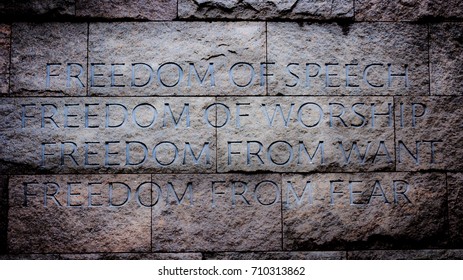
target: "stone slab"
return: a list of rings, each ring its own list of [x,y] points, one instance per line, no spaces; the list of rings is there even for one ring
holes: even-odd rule
[[[164,22],[132,23],[123,22],[119,23],[90,23],[89,52],[90,72],[88,85],[91,95],[131,96],[138,95],[144,96],[161,95],[188,95],[192,96],[205,95],[265,95],[266,91],[264,80],[260,74],[260,63],[265,61],[265,23],[261,22]]]
[[[281,250],[281,229],[280,176],[276,174],[256,174],[252,175],[234,174],[207,175],[203,174],[166,175],[156,174],[152,178],[154,187],[153,198],[152,217],[153,221],[152,236],[153,251],[172,252],[197,251],[207,252],[214,251],[268,251]]]
[[[23,20],[31,20],[31,18],[45,18],[50,20],[50,18],[71,17],[75,16],[75,0],[4,0],[0,2],[0,17],[4,20],[20,21]]]
[[[463,18],[463,2],[456,0],[414,0],[400,1],[378,0],[355,0],[355,21],[425,21],[431,19],[437,19],[454,20]]]
[[[323,0],[307,1],[289,0],[279,1],[271,0],[267,1],[255,0],[247,0],[243,1],[233,0],[215,0],[211,1],[179,0],[178,10],[179,18],[184,18],[191,19],[195,18],[200,19],[261,19],[314,19],[321,20],[344,19],[354,18],[354,0],[339,0],[331,1]]]
[[[447,173],[447,180],[449,196],[448,195],[449,219],[449,224],[450,240],[453,245],[459,246],[463,245],[463,205],[462,201],[463,197],[463,173]]]
[[[180,172],[215,172],[216,144],[215,136],[216,130],[204,121],[204,112],[209,105],[214,103],[214,98],[152,98],[85,98],[69,97],[67,98],[4,98],[0,100],[2,121],[0,125],[2,147],[0,148],[1,172],[8,174],[65,173],[119,173]],[[209,119],[214,122],[215,110],[209,110]]]
[[[204,259],[209,260],[342,260],[346,259],[346,252],[342,251],[313,251],[309,252],[299,251],[281,251],[279,252],[231,252],[209,253],[204,253]]]
[[[59,254],[6,254],[4,255],[0,255],[0,260],[57,260],[61,259]]]
[[[446,195],[445,174],[441,173],[363,173],[345,174],[337,174],[283,175],[283,241],[285,250],[334,250],[363,248],[374,249],[430,248],[439,246],[445,240],[446,226],[445,218],[446,210]]]
[[[0,24],[0,94],[7,94],[9,91],[9,80],[10,64],[11,36],[11,25],[4,24]]]
[[[24,96],[55,96],[86,95],[87,90],[86,86],[87,68],[87,41],[88,27],[87,23],[14,23],[12,27],[11,87],[10,90],[12,94]]]
[[[431,95],[459,95],[463,94],[463,72],[461,65],[463,62],[463,23],[442,23],[440,24],[432,24],[430,28],[430,34],[431,38],[430,49],[431,71]]]
[[[9,91],[9,75],[7,74],[0,74],[0,94],[7,94]]]
[[[105,254],[89,254],[85,255],[79,254],[63,254],[59,256],[63,259],[74,260],[202,260],[202,253],[107,253]]]
[[[104,254],[89,254],[85,255],[79,254],[63,254],[59,256],[63,259],[74,260],[202,260],[202,253],[106,253]]]
[[[340,97],[277,97],[229,98],[217,97],[217,112],[218,172],[242,171],[303,172],[349,172],[394,170],[394,139],[393,116],[393,101],[391,97],[354,97],[347,99]]]
[[[7,251],[7,236],[8,216],[8,177],[4,175],[0,175],[0,254],[5,254]]]
[[[268,66],[269,71],[267,75],[269,87],[268,91],[269,95],[429,95],[428,49],[427,26],[402,23],[356,23],[352,24],[320,23],[314,23],[268,22],[268,62],[276,64]]]
[[[150,237],[151,233],[151,209],[142,205],[150,202],[151,196],[149,189],[151,179],[150,175],[142,175],[89,175],[11,176],[9,184],[9,213],[8,246],[10,253],[70,253],[103,252],[149,252],[151,247]]]
[[[10,49],[11,26],[6,24],[0,24],[0,74],[9,74],[10,58]]]
[[[76,16],[81,17],[113,19],[128,19],[151,20],[174,20],[177,16],[177,0],[159,0],[155,1],[143,0],[105,0],[101,1],[83,0],[76,0]]]
[[[463,122],[463,109],[461,105],[463,102],[463,97],[459,96],[452,97],[399,97],[395,98],[396,107],[395,105],[396,149],[397,171],[438,170],[463,170],[463,136],[462,132]]]
[[[379,250],[357,251],[349,251],[348,256],[349,260],[459,260],[463,259],[463,250],[454,250],[443,249],[439,250]]]
[[[99,254],[89,253],[91,254],[85,253],[87,254],[34,254],[0,255],[0,260],[202,260],[202,253],[97,253]]]

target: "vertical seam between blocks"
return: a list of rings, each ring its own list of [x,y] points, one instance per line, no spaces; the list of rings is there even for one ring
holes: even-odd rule
[[[90,82],[89,71],[89,66],[90,68],[89,61],[89,45],[90,39],[89,41],[90,35],[90,22],[87,22],[87,71],[86,83],[87,85],[86,90],[86,94],[87,98],[89,95],[89,91],[90,85],[89,80]]]

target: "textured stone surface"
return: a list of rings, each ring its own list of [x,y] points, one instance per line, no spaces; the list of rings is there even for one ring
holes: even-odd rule
[[[8,246],[10,253],[78,253],[93,252],[150,252],[150,221],[151,215],[149,207],[141,206],[140,202],[146,204],[152,199],[149,190],[151,175],[94,175],[82,176],[74,175],[58,176],[14,176],[10,178],[9,187],[9,207]],[[128,188],[131,188],[131,196],[125,204],[128,194]]]
[[[217,97],[218,103],[223,105],[217,106],[218,116],[218,140],[218,172],[237,171],[315,172],[351,172],[381,170],[394,170],[394,160],[393,100],[389,97],[356,97],[347,99],[339,97],[275,97],[229,98]],[[225,106],[229,108],[229,121],[224,125],[227,118]],[[371,116],[374,107],[376,117]]]
[[[59,254],[10,254],[6,255],[0,255],[0,260],[59,260],[61,259]]]
[[[463,244],[463,202],[463,173],[447,173],[447,180],[449,196],[448,199],[449,214],[450,236],[451,243],[461,245]]]
[[[7,74],[0,74],[0,94],[5,94],[9,92],[9,75]]]
[[[11,37],[10,39],[11,33],[11,26],[6,24],[0,24],[0,94],[8,93],[9,89],[10,55],[11,44],[10,43]]]
[[[90,93],[94,95],[223,95],[229,94],[238,95],[244,94],[248,95],[265,94],[265,85],[261,85],[260,62],[265,62],[265,23],[261,22],[165,22],[159,23],[152,22],[148,23],[90,23],[89,51],[90,61],[93,66],[93,72],[90,64]],[[234,64],[242,62],[251,63],[255,75],[249,65]],[[228,73],[231,67],[233,76],[233,81]]]
[[[280,175],[266,174],[244,175],[240,174],[216,175],[192,174],[190,175],[153,175],[152,180],[157,186],[153,192],[153,208],[152,217],[153,221],[152,236],[153,251],[177,252],[184,251],[252,251],[281,250],[281,230]]]
[[[76,15],[81,16],[95,18],[113,18],[159,20],[171,20],[177,18],[177,1],[173,0],[159,0],[155,1],[143,0],[122,0],[112,1],[106,0],[102,1],[82,0],[76,0]]]
[[[0,141],[5,144],[0,148],[1,171],[8,174],[41,173],[102,173],[133,172],[137,173],[160,172],[215,172],[215,136],[216,130],[205,123],[203,115],[206,107],[215,102],[213,98],[96,98],[75,98],[69,97],[52,99],[42,98],[4,98],[0,100],[0,113],[3,121],[0,125]],[[214,121],[215,111],[211,109],[209,120]]]
[[[75,13],[75,0],[4,0],[0,2],[0,17],[5,20],[7,19],[15,21],[24,20],[28,20],[39,17],[49,19],[59,17],[72,17]]]
[[[463,97],[458,96],[456,97],[416,97],[412,98],[404,97],[397,97],[395,100],[396,104],[395,108],[396,128],[396,149],[397,171],[434,170],[463,170],[463,140],[462,128],[463,124],[463,109],[461,105],[463,102]]]
[[[463,259],[463,250],[371,250],[367,251],[348,251],[348,259],[367,260],[448,260],[452,259],[459,260]]]
[[[255,0],[247,0],[243,1],[233,0],[218,0],[208,1],[202,0],[198,1],[194,0],[179,0],[179,6],[178,8],[179,18],[192,18],[211,19],[215,18],[226,19],[270,19],[274,18],[297,19],[339,19],[352,18],[354,14],[353,7],[353,0],[337,0],[333,1],[321,0],[314,0],[310,1],[306,0],[289,0],[279,1],[271,0],[267,1]]]
[[[14,23],[12,29],[11,87],[10,89],[14,94],[31,96],[44,95],[64,96],[69,95],[86,95],[87,57],[87,23]],[[47,86],[47,67],[49,70],[49,83]],[[66,78],[69,67],[69,79]],[[80,78],[72,78],[76,76]]]
[[[340,251],[314,251],[310,252],[298,251],[292,251],[290,252],[233,252],[211,253],[204,253],[204,259],[211,260],[341,260],[346,259],[346,252]]]
[[[287,95],[429,95],[429,89],[427,26],[402,23],[361,23],[340,25],[336,24],[303,24],[284,22],[268,23],[268,61],[276,63],[268,67],[272,76],[268,76],[269,86],[268,91],[270,95],[282,94]],[[403,76],[407,72],[408,78]]]
[[[444,237],[445,228],[446,196],[445,174],[437,173],[357,173],[349,174],[283,175],[283,241],[285,250],[372,248],[383,249],[392,248],[429,247],[438,245]]]
[[[463,94],[463,70],[461,66],[463,62],[463,23],[442,23],[431,25],[431,40],[430,49],[431,71],[431,95],[459,95]]]
[[[462,197],[463,173],[463,74],[462,69],[463,7],[462,1],[308,0],[263,1],[249,0],[116,0],[112,1],[68,0],[0,0],[0,131],[0,259],[361,259],[463,259],[463,246]],[[122,181],[131,187],[131,196],[124,206],[109,206],[110,181],[117,188],[111,195],[121,204],[127,195]],[[47,62],[50,66],[50,86],[47,86]],[[401,74],[407,66],[408,84]],[[177,84],[178,66],[183,73]],[[145,187],[137,200],[139,186]],[[151,123],[155,107],[156,120]]]
[[[202,260],[202,253],[101,253],[97,254],[91,253],[89,254],[30,254],[4,255],[0,255],[0,260]]]
[[[355,0],[355,21],[414,21],[425,20],[430,18],[457,19],[463,18],[463,2],[456,0],[412,0],[400,1],[378,0]]]
[[[10,57],[10,44],[11,26],[6,24],[0,24],[0,74],[5,74],[9,73]]]
[[[81,16],[95,18],[111,18],[136,19],[159,20],[171,20],[176,18],[177,14],[177,0],[159,0],[155,1],[143,0],[105,0],[101,1],[85,0],[76,0],[76,15]]]
[[[88,259],[93,260],[202,260],[202,253],[108,253],[106,254],[89,254],[85,255],[77,254],[65,254],[61,255],[61,259],[77,260],[81,259],[86,260]]]
[[[8,210],[8,180],[7,176],[1,175],[0,176],[0,254],[5,254],[7,249],[7,234],[8,216],[7,218]]]

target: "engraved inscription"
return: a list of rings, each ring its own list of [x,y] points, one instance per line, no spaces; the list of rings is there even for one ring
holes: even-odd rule
[[[443,156],[459,145],[457,131],[452,132],[456,137],[445,137],[440,133],[428,133],[431,129],[426,123],[439,114],[440,105],[433,105],[427,101],[416,98],[396,102],[390,97],[360,97],[347,100],[337,97],[249,97],[203,98],[121,98],[117,99],[97,98],[84,99],[68,98],[47,100],[39,98],[17,99],[3,99],[3,110],[6,117],[1,127],[7,145],[1,152],[6,163],[2,168],[7,171],[23,164],[31,165],[38,170],[61,171],[129,171],[140,170],[175,172],[202,171],[206,172],[251,171],[303,172],[312,171],[393,171],[398,166],[405,171],[420,169],[436,169],[444,164]],[[419,131],[417,135],[403,137],[409,131]],[[456,108],[454,121],[460,121]],[[457,104],[459,100],[452,100],[452,104]]]
[[[1,151],[3,160],[7,163],[2,167],[8,172],[26,164],[32,167],[29,171],[37,170],[59,172],[117,172],[121,170],[142,172],[147,171],[188,172],[194,171],[211,172],[215,169],[215,129],[204,123],[203,115],[207,106],[213,103],[213,98],[189,99],[182,100],[169,98],[160,99],[156,98],[133,99],[127,98],[114,99],[98,98],[80,99],[72,98],[52,99],[31,98],[27,99],[4,99],[2,107],[7,117],[1,128],[7,147]],[[209,121],[215,121],[215,111],[209,117]]]

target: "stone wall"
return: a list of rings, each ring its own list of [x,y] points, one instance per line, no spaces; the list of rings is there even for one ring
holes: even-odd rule
[[[266,1],[248,0],[132,0],[124,1],[58,0],[1,1],[0,6],[0,160],[0,259],[461,259],[463,255],[463,67],[463,1],[309,0]]]

